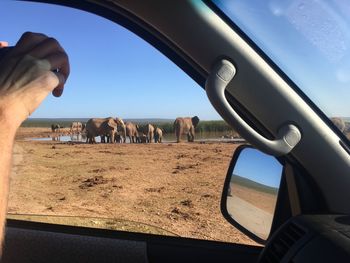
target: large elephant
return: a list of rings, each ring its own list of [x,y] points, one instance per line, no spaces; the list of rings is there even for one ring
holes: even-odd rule
[[[343,132],[345,131],[346,125],[343,119],[338,117],[333,117],[329,119],[331,119],[331,120],[340,131]]]
[[[181,141],[181,135],[186,134],[187,136],[188,142],[193,142],[195,137],[195,129],[198,124],[200,120],[197,116],[193,116],[195,117],[179,117],[175,119],[174,126],[175,134],[177,139],[177,143]]]
[[[87,142],[92,143],[96,142],[95,141],[95,137],[97,136],[101,136],[101,141],[103,141],[106,135],[110,138],[108,142],[113,143],[114,141],[115,132],[117,131],[118,125],[121,125],[120,121],[118,118],[114,119],[111,117],[108,118],[95,118],[89,119],[87,123],[86,124],[86,130]],[[122,124],[125,126],[123,122]]]
[[[149,124],[145,124],[147,125],[143,125],[139,127],[139,132],[140,132],[147,137],[147,142],[150,143],[151,143],[154,137],[154,130],[155,130],[153,125]]]
[[[125,127],[126,125],[126,136],[128,136],[131,144],[136,142],[136,143],[140,142],[139,134],[138,131],[139,127],[138,125],[131,122],[126,122]]]
[[[158,127],[155,129],[154,138],[155,143],[162,143],[163,131],[161,128]]]

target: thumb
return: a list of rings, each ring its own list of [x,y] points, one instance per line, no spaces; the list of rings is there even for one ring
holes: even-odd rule
[[[9,46],[8,42],[4,41],[0,41],[0,48],[7,47]]]

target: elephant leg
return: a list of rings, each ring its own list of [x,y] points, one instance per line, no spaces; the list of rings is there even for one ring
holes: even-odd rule
[[[177,139],[177,143],[181,142],[180,141],[180,137],[178,133],[176,135]]]
[[[181,143],[181,136],[183,132],[181,127],[180,126],[177,130],[176,128],[177,135],[176,133],[177,139],[178,144],[180,141]]]
[[[194,142],[195,134],[195,128],[192,126],[190,131],[191,135],[191,142]]]
[[[108,142],[113,143],[114,143],[114,131],[112,131],[109,135],[110,141]]]

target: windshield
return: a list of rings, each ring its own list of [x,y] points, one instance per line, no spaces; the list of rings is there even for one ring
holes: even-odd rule
[[[348,132],[347,121],[350,121],[350,110],[349,106],[350,84],[350,6],[347,1],[339,0],[330,1],[288,0],[284,1],[276,0],[265,1],[255,0],[248,1],[244,0],[213,0],[217,7],[223,12],[281,68],[299,87],[334,123],[344,133]]]

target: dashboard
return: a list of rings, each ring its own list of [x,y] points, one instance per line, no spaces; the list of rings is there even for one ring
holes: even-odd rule
[[[346,215],[300,215],[289,220],[277,231],[272,236],[266,245],[260,257],[259,262],[291,262],[295,263],[314,262],[350,262],[350,216]]]

